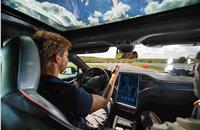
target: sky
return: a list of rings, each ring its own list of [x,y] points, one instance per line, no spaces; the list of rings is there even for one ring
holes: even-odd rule
[[[200,0],[49,0],[49,3],[55,3],[63,7],[68,11],[69,11],[76,17],[78,21],[87,25],[94,25],[101,24],[105,22],[109,22],[116,21],[121,19],[125,19],[131,17],[135,17],[143,15],[145,15],[158,12],[175,8],[180,7],[198,2],[200,2]],[[47,3],[46,0],[40,0],[38,1],[43,2]]]
[[[200,0],[1,0],[6,4],[38,19],[42,20],[44,22],[56,26],[51,22],[54,21],[66,27],[73,26],[85,27],[97,25],[111,22],[125,19],[130,18],[137,17],[154,13],[184,6],[200,2]],[[42,17],[46,15],[49,19]]]

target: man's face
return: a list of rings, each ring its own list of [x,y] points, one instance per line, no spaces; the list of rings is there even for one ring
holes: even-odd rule
[[[68,50],[67,50],[63,53],[63,56],[61,56],[60,71],[61,71],[65,69],[68,63]]]
[[[197,59],[195,63],[194,72],[194,84],[195,92],[198,97],[200,97],[200,59]]]

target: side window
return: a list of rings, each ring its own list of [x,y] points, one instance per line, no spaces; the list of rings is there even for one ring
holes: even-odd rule
[[[77,75],[78,71],[77,73],[77,67],[74,63],[70,62],[68,62],[68,64],[64,70],[60,73],[58,77],[62,79],[67,78],[69,78]]]

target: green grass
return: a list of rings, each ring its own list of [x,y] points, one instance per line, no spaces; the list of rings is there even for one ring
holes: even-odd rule
[[[108,69],[108,67],[107,66],[99,65],[89,65],[90,68],[98,67],[99,68]]]

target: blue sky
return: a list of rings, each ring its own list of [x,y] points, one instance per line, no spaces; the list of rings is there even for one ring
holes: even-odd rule
[[[97,11],[101,12],[103,14],[112,9],[114,1],[117,4],[122,3],[125,5],[126,5],[130,6],[129,10],[125,11],[128,16],[132,16],[143,15],[144,13],[144,11],[140,9],[144,9],[147,4],[147,1],[145,0],[49,0],[50,3],[54,3],[64,7],[69,11],[73,13],[77,18],[79,20],[83,21],[83,22],[88,24],[89,22],[88,17],[93,15],[94,12]],[[102,18],[99,18],[99,22],[103,22]],[[38,0],[41,2],[46,2],[46,0]]]
[[[75,26],[84,27],[93,26],[106,23],[122,20],[129,18],[137,17],[150,14],[159,12],[184,6],[196,3],[200,3],[200,0],[1,0],[6,4],[17,9],[46,23],[51,25],[53,21],[58,23],[66,27],[71,27]],[[50,20],[44,20],[43,15],[46,15]],[[31,9],[32,11],[28,10]]]
[[[72,13],[76,18],[77,20],[82,22],[86,25],[96,25],[109,22],[116,21],[123,19],[130,18],[128,17],[133,17],[145,15],[162,11],[175,8],[184,6],[199,2],[200,2],[200,0],[48,0],[49,3],[54,3],[63,7],[68,11]],[[47,0],[38,0],[41,2],[47,2]]]

